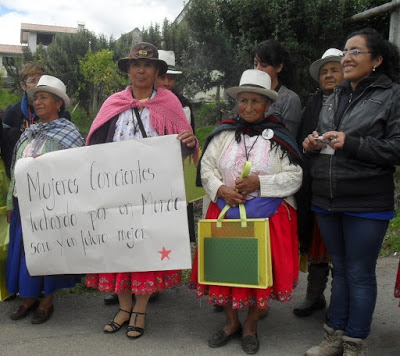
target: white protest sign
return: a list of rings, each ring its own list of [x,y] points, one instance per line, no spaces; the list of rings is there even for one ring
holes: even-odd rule
[[[174,135],[89,146],[53,152],[34,158],[19,159],[15,171],[17,193],[21,215],[25,252],[28,269],[31,275],[94,273],[105,272],[125,272],[182,269],[191,268],[191,259],[186,207],[186,202],[180,142]]]

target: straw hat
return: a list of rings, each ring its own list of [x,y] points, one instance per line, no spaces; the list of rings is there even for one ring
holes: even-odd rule
[[[132,48],[130,52],[129,57],[123,58],[118,61],[118,66],[121,71],[128,72],[128,62],[133,60],[144,59],[148,59],[156,62],[159,68],[159,75],[165,74],[168,68],[167,63],[163,60],[159,59],[159,53],[157,47],[152,44],[145,42],[136,43]]]
[[[27,93],[30,98],[32,98],[36,92],[48,92],[56,95],[61,98],[64,102],[65,108],[69,107],[71,103],[70,99],[66,93],[66,87],[64,83],[59,79],[53,76],[47,75],[42,75],[38,82],[36,87],[28,90]]]
[[[278,98],[278,93],[271,89],[271,80],[270,76],[266,73],[262,71],[253,69],[248,70],[244,71],[241,77],[239,86],[228,88],[227,92],[230,96],[236,99],[238,95],[243,92],[251,92],[260,94],[266,96],[274,101]]]
[[[320,69],[322,65],[328,62],[339,62],[340,64],[343,55],[341,50],[334,48],[330,48],[322,55],[321,59],[317,60],[310,65],[309,71],[312,78],[318,82],[319,82],[319,75]]]
[[[166,73],[167,74],[182,74],[182,72],[181,71],[177,71],[175,67],[175,55],[173,51],[158,50],[159,58],[159,59],[164,61],[167,63],[168,69]]]

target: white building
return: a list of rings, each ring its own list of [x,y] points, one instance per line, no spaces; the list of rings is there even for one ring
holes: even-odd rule
[[[51,26],[25,23],[21,23],[20,40],[21,45],[14,45],[0,44],[0,71],[5,74],[4,61],[9,60],[10,58],[22,56],[24,47],[28,47],[32,53],[35,53],[37,48],[41,44],[46,47],[52,42],[56,34],[61,33],[69,33],[73,34],[84,29],[84,24],[79,22],[77,28],[71,27]]]

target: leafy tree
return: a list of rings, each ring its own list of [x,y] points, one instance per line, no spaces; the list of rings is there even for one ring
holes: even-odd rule
[[[142,37],[144,42],[152,43],[154,45],[158,48],[160,49],[161,48],[162,40],[160,28],[161,27],[157,24],[153,25],[149,25],[151,26],[146,30],[143,30]]]
[[[92,97],[92,92],[88,90],[85,82],[85,78],[81,70],[79,63],[85,56],[88,51],[96,52],[108,47],[108,43],[104,36],[97,38],[95,34],[86,30],[73,34],[57,34],[53,42],[47,47],[47,64],[50,72],[58,77],[66,84],[69,95],[73,96],[89,115]]]
[[[192,68],[190,82],[197,82],[198,87],[207,88],[210,83],[208,75],[200,75],[201,71],[208,72],[212,69],[217,69],[225,75],[221,83],[226,86],[237,84],[243,70],[252,67],[252,52],[258,42],[270,38],[280,41],[288,50],[297,66],[300,86],[296,89],[303,98],[316,86],[310,77],[308,70],[311,63],[321,56],[324,51],[330,47],[342,48],[347,34],[357,29],[368,26],[373,27],[384,34],[388,33],[389,13],[368,20],[355,23],[348,22],[348,18],[357,13],[382,4],[386,0],[251,0],[193,0],[186,16],[192,42],[188,50],[192,53],[187,57],[186,68]],[[192,56],[196,52],[196,59]]]
[[[126,79],[118,69],[116,64],[113,60],[113,52],[106,49],[100,51],[95,53],[88,51],[85,56],[80,62],[80,68],[85,81],[81,83],[82,88],[79,90],[90,92],[92,101],[92,112],[97,111],[99,105],[110,95],[122,89],[126,83]]]

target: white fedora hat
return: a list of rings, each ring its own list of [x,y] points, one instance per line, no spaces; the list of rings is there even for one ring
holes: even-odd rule
[[[271,89],[271,80],[270,76],[266,73],[262,71],[253,69],[249,69],[244,71],[241,77],[239,86],[233,87],[227,89],[227,93],[232,97],[236,99],[238,95],[243,92],[251,92],[260,94],[266,96],[274,101],[278,98],[278,93]]]
[[[166,73],[167,74],[182,74],[182,72],[181,71],[177,71],[175,67],[175,55],[173,51],[158,50],[159,55],[159,59],[164,61],[167,63],[168,69]]]
[[[312,78],[318,82],[319,82],[319,75],[320,69],[322,65],[328,62],[339,62],[340,64],[343,55],[341,50],[334,48],[330,48],[322,55],[321,59],[317,60],[310,65],[309,71]]]
[[[71,103],[70,99],[66,93],[66,87],[64,83],[59,79],[53,76],[47,75],[43,75],[39,80],[36,87],[28,90],[27,93],[30,98],[32,98],[36,92],[48,92],[56,95],[61,98],[64,102],[65,108],[69,107]]]

